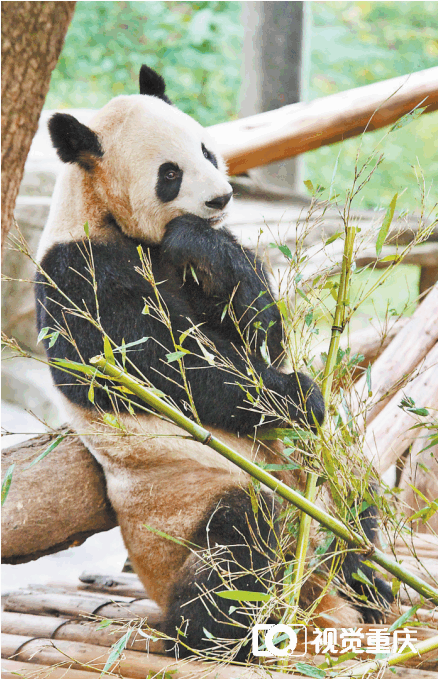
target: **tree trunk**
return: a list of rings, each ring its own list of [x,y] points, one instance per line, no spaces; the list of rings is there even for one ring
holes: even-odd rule
[[[2,25],[1,33],[2,37],[2,105],[1,118],[3,139],[2,144],[2,229],[1,244],[3,252],[4,241],[11,227],[15,202],[23,174],[25,163],[50,83],[50,78],[62,48],[66,32],[74,12],[75,2],[33,1],[11,1],[2,3],[1,11]]]

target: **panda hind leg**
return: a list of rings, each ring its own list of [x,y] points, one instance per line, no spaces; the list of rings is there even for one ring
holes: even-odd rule
[[[175,638],[178,629],[182,630],[178,652],[180,657],[191,655],[190,648],[223,655],[227,648],[234,648],[237,642],[246,637],[253,621],[251,615],[245,613],[245,605],[217,596],[216,592],[231,588],[239,590],[267,592],[262,583],[266,577],[266,585],[271,579],[269,575],[269,563],[277,544],[275,525],[278,514],[278,506],[270,493],[263,492],[259,493],[259,511],[254,514],[248,490],[236,487],[224,493],[220,499],[216,500],[205,515],[205,519],[190,539],[193,544],[199,546],[202,551],[192,552],[182,567],[171,592],[166,612],[163,631],[169,636]],[[238,661],[244,661],[250,653],[250,644],[241,646],[234,658]],[[166,646],[170,652],[175,643],[169,641]]]
[[[394,601],[394,597],[388,583],[376,575],[375,570],[363,563],[364,556],[355,552],[347,552],[341,567],[341,579],[355,594],[366,597],[367,601],[362,603],[358,598],[353,601],[354,606],[360,613],[365,624],[380,624],[384,622],[385,614],[390,611],[390,606]],[[370,542],[376,544],[378,529],[378,509],[374,506],[369,506],[360,514],[359,518],[363,531]],[[360,570],[373,585],[368,585],[353,577]]]

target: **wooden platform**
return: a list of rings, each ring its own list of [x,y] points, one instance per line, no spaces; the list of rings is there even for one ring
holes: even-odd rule
[[[175,679],[211,675],[216,679],[245,679],[267,675],[267,670],[259,666],[247,667],[191,661],[177,661],[164,652],[162,640],[153,641],[149,629],[159,624],[162,614],[157,605],[148,598],[137,576],[132,574],[100,575],[83,573],[77,586],[58,583],[19,590],[4,597],[2,623],[2,676],[12,679],[15,675],[57,679],[90,679],[93,672],[101,672],[105,666],[115,675],[135,679],[158,676],[168,679],[172,675]],[[438,653],[434,652],[412,660],[396,670],[396,676],[408,679],[438,679]],[[409,629],[415,630],[415,641],[422,641],[438,634],[438,610],[419,609],[409,620]],[[361,625],[365,647],[376,630],[388,630],[389,625],[408,610],[410,606],[398,606],[389,617],[386,625]],[[324,656],[307,653],[296,659],[309,665],[319,665],[324,662]],[[122,653],[111,663],[110,656],[126,637],[127,632],[129,637]],[[270,671],[269,675],[275,679],[284,679],[285,675]],[[418,548],[429,551],[430,545],[418,542]],[[395,675],[386,669],[382,675],[387,679]],[[360,658],[373,658],[373,654],[365,653]]]

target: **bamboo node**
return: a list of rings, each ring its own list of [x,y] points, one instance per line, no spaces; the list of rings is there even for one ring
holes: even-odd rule
[[[206,436],[201,442],[204,445],[208,445],[210,442],[212,438],[212,435],[209,431]]]
[[[339,333],[343,333],[345,325],[340,326],[332,325],[332,331],[338,331]]]
[[[376,548],[374,544],[370,543],[368,543],[366,547],[362,550],[362,554],[363,554],[365,558],[369,558],[373,556],[375,552]]]

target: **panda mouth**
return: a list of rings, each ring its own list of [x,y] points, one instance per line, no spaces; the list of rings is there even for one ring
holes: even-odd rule
[[[217,216],[208,218],[207,222],[208,220],[209,225],[214,226],[218,225],[219,224],[224,221],[225,217],[226,217],[226,213],[222,213],[222,214]]]

